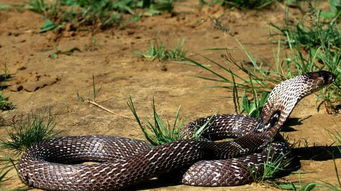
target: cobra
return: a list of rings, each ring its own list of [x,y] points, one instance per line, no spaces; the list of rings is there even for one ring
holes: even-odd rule
[[[245,115],[223,114],[200,118],[190,123],[184,127],[181,133],[183,139],[159,146],[154,147],[143,141],[127,138],[107,136],[81,136],[61,137],[43,141],[33,146],[24,152],[17,166],[20,178],[27,186],[49,190],[120,190],[128,188],[144,180],[164,174],[177,169],[185,169],[181,182],[185,184],[201,186],[220,186],[239,185],[252,182],[251,168],[257,167],[266,160],[268,151],[277,154],[283,154],[288,148],[285,142],[279,136],[279,131],[299,100],[335,80],[335,76],[328,71],[320,71],[300,75],[279,84],[273,89],[262,111],[262,118],[258,120]],[[198,140],[189,139],[195,130],[211,119],[209,123],[202,133],[202,139]],[[233,141],[214,142],[227,137],[233,137]],[[87,161],[98,162],[91,164],[81,164]]]

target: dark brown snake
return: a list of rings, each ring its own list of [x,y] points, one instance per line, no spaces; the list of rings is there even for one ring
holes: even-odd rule
[[[215,115],[202,134],[203,140],[189,140],[194,131],[212,117],[201,118],[188,124],[182,131],[183,140],[154,147],[145,142],[133,139],[108,136],[86,136],[62,137],[43,141],[28,149],[22,156],[18,166],[19,176],[27,186],[49,190],[77,190],[81,191],[90,190],[121,190],[144,180],[182,168],[187,168],[182,177],[182,183],[190,185],[207,186],[224,186],[245,184],[253,181],[251,169],[255,168],[260,171],[259,164],[264,163],[268,156],[269,151],[280,155],[286,152],[288,148],[284,141],[273,141],[279,130],[299,100],[309,94],[334,81],[336,77],[329,72],[321,71],[304,74],[282,82],[273,89],[265,106],[262,111],[262,119],[258,120],[244,115]],[[227,137],[236,138],[232,141],[213,142]],[[80,164],[87,161],[98,162],[91,164]]]

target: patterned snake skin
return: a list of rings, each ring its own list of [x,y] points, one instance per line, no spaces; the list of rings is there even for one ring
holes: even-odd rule
[[[262,170],[260,164],[266,160],[269,152],[277,154],[284,154],[288,148],[285,142],[274,138],[278,136],[278,132],[298,101],[305,96],[334,81],[334,75],[325,71],[320,71],[301,75],[283,82],[276,86],[271,93],[262,113],[262,119],[258,120],[244,115],[215,115],[202,134],[203,140],[188,140],[196,129],[207,122],[211,117],[204,117],[190,123],[182,130],[182,140],[154,147],[145,142],[133,139],[107,136],[86,136],[62,137],[44,141],[28,149],[22,156],[18,166],[19,176],[27,186],[49,190],[121,190],[149,178],[158,176],[180,168],[187,168],[182,179],[182,183],[190,185],[207,186],[217,186],[238,185],[253,182],[251,169]],[[223,139],[227,137],[236,138],[232,141],[214,142],[214,140]],[[97,162],[90,164],[80,164],[88,161]]]

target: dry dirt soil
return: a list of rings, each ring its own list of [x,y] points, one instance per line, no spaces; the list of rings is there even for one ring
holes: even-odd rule
[[[62,131],[62,135],[89,135],[96,134],[129,137],[139,139],[144,139],[127,105],[127,99],[131,96],[142,118],[150,117],[152,100],[154,96],[159,113],[171,120],[178,106],[181,105],[183,117],[190,120],[215,113],[235,113],[230,93],[223,89],[212,89],[204,88],[214,83],[195,78],[199,75],[205,75],[205,72],[195,67],[172,62],[147,61],[134,55],[136,51],[145,50],[151,41],[157,39],[165,43],[170,47],[174,47],[179,39],[185,38],[185,48],[191,57],[206,63],[198,54],[222,62],[220,55],[225,51],[204,50],[210,48],[227,48],[237,62],[248,60],[234,38],[213,27],[210,17],[221,17],[221,20],[255,57],[271,65],[274,63],[274,53],[277,47],[276,40],[268,36],[274,30],[269,26],[270,22],[282,24],[285,9],[281,6],[261,11],[246,11],[226,10],[218,6],[199,8],[197,0],[189,0],[176,3],[173,15],[167,14],[151,17],[145,17],[139,22],[128,24],[124,29],[111,29],[93,34],[89,32],[65,32],[61,35],[54,32],[39,33],[39,29],[44,20],[41,16],[26,10],[0,10],[0,64],[3,70],[5,66],[14,77],[8,82],[9,87],[3,92],[16,105],[16,109],[0,113],[5,123],[11,120],[12,116],[50,110],[55,117],[57,124],[56,129]],[[305,143],[300,146],[324,146],[333,144],[333,139],[329,132],[341,127],[340,116],[329,115],[323,110],[317,113],[315,95],[311,95],[300,102],[290,117],[297,118],[302,122],[291,126],[293,131],[283,132],[292,142],[300,140]],[[293,181],[323,181],[338,185],[332,157],[315,157],[320,153],[314,150],[302,158],[300,174],[290,175],[284,178]],[[255,183],[243,186],[210,188],[179,185],[169,185],[155,181],[150,181],[135,189],[141,190],[278,190],[267,184]],[[97,90],[96,101],[116,114],[109,113],[95,106],[82,102],[78,95],[86,99],[93,97],[92,75],[94,77]],[[55,47],[63,51],[78,48],[70,55],[60,54],[56,60],[47,55],[56,52]],[[13,178],[2,186],[12,188],[22,184],[13,170]],[[0,129],[0,138],[6,138],[6,126]],[[22,3],[24,1],[0,0],[0,3]],[[341,169],[341,160],[336,158],[336,163]]]

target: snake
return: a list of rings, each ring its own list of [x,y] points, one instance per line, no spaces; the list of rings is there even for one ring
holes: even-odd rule
[[[140,182],[172,172],[181,172],[181,182],[188,185],[199,186],[227,186],[247,184],[253,182],[253,171],[263,171],[261,164],[268,159],[270,153],[283,156],[289,149],[287,144],[278,133],[299,100],[306,96],[335,81],[335,75],[327,71],[317,71],[299,75],[281,82],[270,93],[268,99],[262,110],[261,118],[257,119],[246,115],[234,114],[218,114],[200,118],[185,125],[180,134],[182,139],[157,146],[153,146],[144,141],[122,137],[99,135],[75,136],[63,136],[42,141],[28,148],[22,155],[17,165],[18,174],[23,183],[30,187],[48,190],[73,190],[77,191],[104,190],[120,190],[129,189]],[[208,124],[201,133],[201,139],[191,139],[192,135],[204,124]],[[234,138],[228,141],[217,141],[228,138]]]

